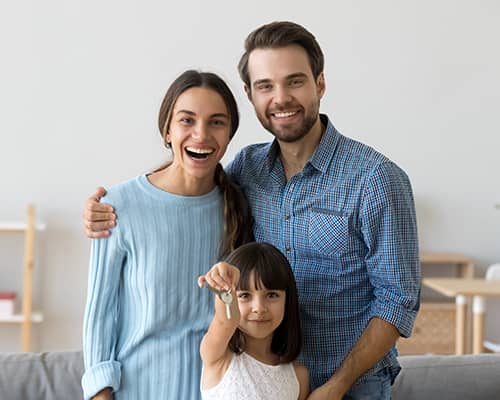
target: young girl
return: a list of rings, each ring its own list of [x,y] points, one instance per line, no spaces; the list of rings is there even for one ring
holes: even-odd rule
[[[168,90],[160,109],[159,126],[165,145],[172,150],[173,158],[166,166],[150,174],[142,175],[111,188],[105,200],[119,210],[120,222],[108,238],[93,241],[89,278],[87,307],[85,312],[83,345],[85,372],[82,381],[85,399],[200,399],[199,384],[201,372],[201,362],[198,351],[201,339],[209,324],[213,307],[212,296],[197,289],[193,281],[211,265],[247,239],[251,225],[244,222],[243,199],[229,181],[219,162],[238,126],[238,111],[234,97],[225,83],[215,74],[186,71],[175,80]]]
[[[309,380],[307,368],[294,361],[300,352],[302,338],[299,315],[296,287],[293,273],[285,256],[272,245],[264,243],[249,243],[238,248],[230,254],[226,261],[218,263],[205,275],[199,277],[198,284],[201,288],[205,282],[217,291],[230,291],[234,300],[230,306],[230,318],[228,319],[226,304],[216,295],[215,314],[207,332],[201,341],[200,350],[203,366],[201,382],[201,391],[203,400],[245,399],[260,400],[301,400],[306,398],[309,392]]]

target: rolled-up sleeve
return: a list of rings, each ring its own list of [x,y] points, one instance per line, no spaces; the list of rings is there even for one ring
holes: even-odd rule
[[[110,387],[115,391],[119,389],[121,376],[121,365],[115,358],[115,349],[117,337],[117,326],[120,277],[125,258],[125,252],[119,244],[119,233],[115,229],[110,237],[103,239],[96,239],[92,241],[87,301],[84,319],[83,336],[83,349],[85,372],[82,378],[82,385],[85,399],[89,399],[106,387]]]
[[[367,182],[363,196],[361,210],[362,232],[368,251],[366,257],[366,263],[370,281],[374,288],[374,299],[371,305],[371,317],[378,317],[394,325],[403,337],[409,337],[419,308],[420,284],[421,280],[416,216],[411,184],[406,174],[397,166],[390,161],[379,164],[372,172]]]

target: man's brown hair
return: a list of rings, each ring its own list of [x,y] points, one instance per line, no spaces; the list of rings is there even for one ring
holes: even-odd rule
[[[301,47],[306,51],[314,78],[317,79],[319,75],[324,69],[324,57],[321,49],[315,37],[301,25],[287,21],[279,21],[263,25],[252,32],[247,37],[244,45],[245,51],[238,64],[238,70],[241,78],[247,87],[251,90],[250,79],[248,69],[248,63],[250,54],[254,49],[275,48],[280,48],[292,45],[297,45]]]

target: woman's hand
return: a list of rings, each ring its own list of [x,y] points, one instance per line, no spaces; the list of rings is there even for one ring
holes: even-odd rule
[[[113,396],[112,395],[112,389],[108,387],[107,387],[95,395],[92,399],[93,400],[112,400]]]
[[[237,286],[239,281],[240,275],[239,269],[230,264],[226,262],[219,262],[212,267],[206,274],[199,277],[198,282],[199,287],[202,288],[205,282],[213,288],[220,291],[233,289],[234,290]]]

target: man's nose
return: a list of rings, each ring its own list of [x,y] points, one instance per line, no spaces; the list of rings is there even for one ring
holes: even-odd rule
[[[278,86],[275,88],[275,92],[274,101],[276,104],[283,105],[287,104],[291,100],[291,96],[289,91],[287,87],[283,86]]]

